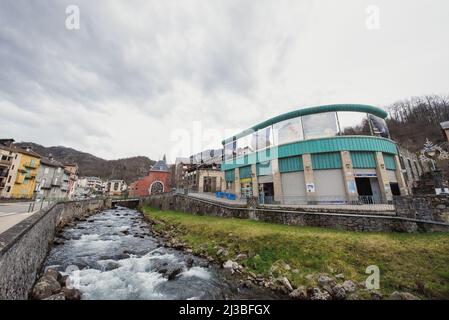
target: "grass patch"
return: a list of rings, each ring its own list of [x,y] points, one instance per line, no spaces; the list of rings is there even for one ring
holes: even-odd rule
[[[382,294],[387,295],[394,291],[407,291],[426,299],[449,299],[449,233],[408,234],[402,233],[365,233],[333,230],[321,228],[290,226],[247,220],[194,215],[186,213],[170,211],[160,211],[147,207],[142,210],[151,219],[165,222],[154,226],[160,230],[175,225],[179,231],[178,238],[193,248],[194,252],[205,252],[216,257],[217,246],[225,248],[230,252],[228,258],[232,258],[239,253],[247,253],[249,258],[241,262],[249,271],[269,277],[272,265],[290,265],[290,270],[280,269],[283,275],[287,276],[294,286],[312,284],[306,279],[307,274],[326,273],[333,275],[343,273],[347,279],[362,282],[367,278],[365,271],[368,265],[378,265],[381,273],[380,284]]]

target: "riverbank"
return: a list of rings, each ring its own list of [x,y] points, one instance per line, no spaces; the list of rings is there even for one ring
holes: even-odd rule
[[[244,274],[251,281],[267,287],[277,288],[296,289],[294,295],[305,298],[316,297],[317,289],[326,298],[331,298],[326,292],[326,286],[330,283],[338,290],[343,286],[356,286],[337,297],[349,299],[407,298],[436,299],[449,299],[449,233],[417,234],[389,233],[361,233],[317,228],[280,225],[248,220],[195,215],[171,211],[161,211],[145,207],[141,210],[152,223],[152,229],[167,240],[169,245],[190,251],[197,255],[208,257],[210,261],[215,261],[236,272]],[[377,265],[380,270],[380,289],[375,291],[364,289],[364,283],[369,275],[364,273],[369,265]]]
[[[281,297],[266,288],[242,286],[239,280],[207,260],[185,251],[170,247],[154,235],[148,223],[137,210],[121,207],[104,210],[95,215],[72,222],[63,229],[59,230],[43,265],[42,276],[38,280],[31,294],[32,299],[132,300],[197,300],[205,299],[210,300],[235,299],[250,300],[254,299],[263,300],[279,299]],[[68,277],[65,281],[63,277]]]

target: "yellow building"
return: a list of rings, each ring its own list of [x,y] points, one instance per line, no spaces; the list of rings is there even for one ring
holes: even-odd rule
[[[10,195],[9,193],[8,197],[13,198],[22,198],[31,199],[35,190],[36,186],[36,179],[38,171],[40,164],[40,156],[34,152],[29,149],[25,150],[20,148],[13,148],[16,155],[15,159],[13,160],[13,164],[12,168],[14,168],[11,173],[11,177],[14,182],[11,186]]]

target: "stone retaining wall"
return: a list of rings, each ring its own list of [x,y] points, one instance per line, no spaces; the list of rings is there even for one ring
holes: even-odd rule
[[[361,214],[338,212],[334,213],[330,212],[306,212],[300,209],[284,208],[279,207],[275,209],[263,207],[248,207],[241,205],[230,205],[221,203],[187,196],[178,194],[165,194],[163,195],[157,195],[141,200],[141,205],[147,205],[162,210],[173,210],[187,212],[200,215],[209,215],[223,217],[231,217],[258,220],[267,222],[291,225],[305,226],[328,227],[342,230],[359,231],[371,231],[375,232],[386,231],[406,232],[427,231],[449,231],[449,224],[445,224],[438,221],[422,221],[416,217],[397,216],[394,212],[389,214],[385,214],[359,213]]]
[[[410,196],[398,197],[394,199],[396,210],[398,216],[416,219],[435,221],[443,223],[449,223],[449,196],[445,195],[414,195]]]
[[[44,261],[57,229],[62,227],[73,220],[77,218],[95,213],[108,207],[106,200],[87,200],[85,201],[79,201],[60,203],[54,205],[49,208],[44,209],[14,226],[0,235],[0,300],[7,299],[27,299],[36,277]]]

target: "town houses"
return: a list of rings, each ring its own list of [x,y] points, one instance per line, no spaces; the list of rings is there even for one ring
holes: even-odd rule
[[[43,156],[34,151],[31,147],[20,147],[14,144],[14,139],[0,139],[0,199],[11,199],[34,200],[47,199],[60,200],[67,199],[67,200],[101,196],[125,196],[128,188],[125,181],[120,179],[114,179],[104,180],[99,177],[79,177],[79,166],[75,163],[63,163],[56,160],[52,155]]]

